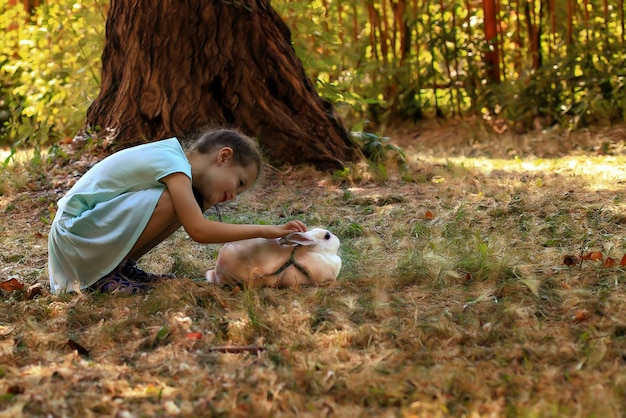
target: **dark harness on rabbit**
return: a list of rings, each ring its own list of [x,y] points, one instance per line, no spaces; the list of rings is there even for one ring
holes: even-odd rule
[[[298,264],[294,258],[295,252],[302,245],[296,244],[290,255],[290,257],[276,272],[266,275],[269,276],[278,275],[290,267],[293,266],[299,271],[308,279],[309,283],[313,283],[309,274],[304,267]]]

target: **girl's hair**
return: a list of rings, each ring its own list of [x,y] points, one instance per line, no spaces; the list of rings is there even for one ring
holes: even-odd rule
[[[222,129],[212,129],[206,130],[194,138],[190,138],[186,143],[186,151],[191,153],[195,152],[203,154],[208,153],[220,148],[229,147],[233,150],[233,161],[243,167],[248,167],[253,164],[258,168],[257,180],[260,177],[263,166],[263,157],[259,148],[254,140],[240,132],[234,129],[220,128]]]

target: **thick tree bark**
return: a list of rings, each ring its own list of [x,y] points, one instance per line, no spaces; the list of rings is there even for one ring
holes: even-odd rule
[[[115,144],[122,147],[172,136],[185,136],[208,124],[234,126],[257,138],[272,160],[292,164],[311,164],[321,169],[340,169],[346,162],[358,160],[361,154],[353,143],[332,105],[317,94],[291,44],[291,32],[266,0],[111,0],[106,29],[106,41],[102,57],[102,78],[100,94],[88,110],[85,127],[86,132],[112,129],[115,133]]]

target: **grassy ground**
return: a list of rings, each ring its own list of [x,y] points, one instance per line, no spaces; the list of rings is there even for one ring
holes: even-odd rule
[[[48,295],[46,237],[55,202],[90,161],[64,167],[40,165],[8,168],[2,172],[0,243],[1,252],[0,280],[15,279],[26,286],[21,290],[0,290],[0,416],[389,416],[621,416],[626,405],[626,275],[620,261],[626,252],[625,161],[626,128],[616,127],[575,133],[539,132],[523,136],[493,136],[461,123],[435,129],[405,129],[394,132],[391,139],[407,153],[407,170],[356,168],[329,176],[309,169],[270,170],[263,185],[222,211],[228,222],[279,222],[298,217],[311,226],[326,226],[340,237],[344,265],[337,284],[321,288],[239,290],[215,287],[199,280],[214,262],[219,246],[200,246],[180,232],[140,262],[148,270],[176,273],[180,280],[163,283],[147,295],[130,297],[92,294]],[[602,260],[589,259],[592,252],[600,253]],[[226,346],[235,347],[234,353],[220,351]],[[40,294],[29,286],[43,284]]]

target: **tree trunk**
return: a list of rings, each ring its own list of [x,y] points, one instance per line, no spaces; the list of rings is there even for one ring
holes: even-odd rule
[[[102,78],[100,94],[88,109],[84,132],[99,132],[109,128],[114,132],[115,144],[119,148],[172,136],[183,137],[209,124],[236,127],[257,138],[273,162],[293,164],[310,164],[320,169],[337,169],[361,157],[360,151],[351,140],[332,104],[320,98],[309,80],[291,44],[291,32],[266,0],[142,0],[111,0],[106,27],[106,41],[102,57]]]
[[[495,0],[483,0],[484,23],[485,39],[487,42],[488,48],[485,52],[485,62],[487,65],[488,76],[489,80],[496,83],[500,82],[499,54],[498,35],[498,19],[496,10],[496,4]]]
[[[537,69],[541,67],[542,63],[542,57],[540,48],[541,32],[541,2],[540,5],[540,12],[538,17],[535,11],[535,6],[534,1],[525,3],[525,18],[528,23],[528,34],[530,49],[530,55],[532,59],[532,68]]]

